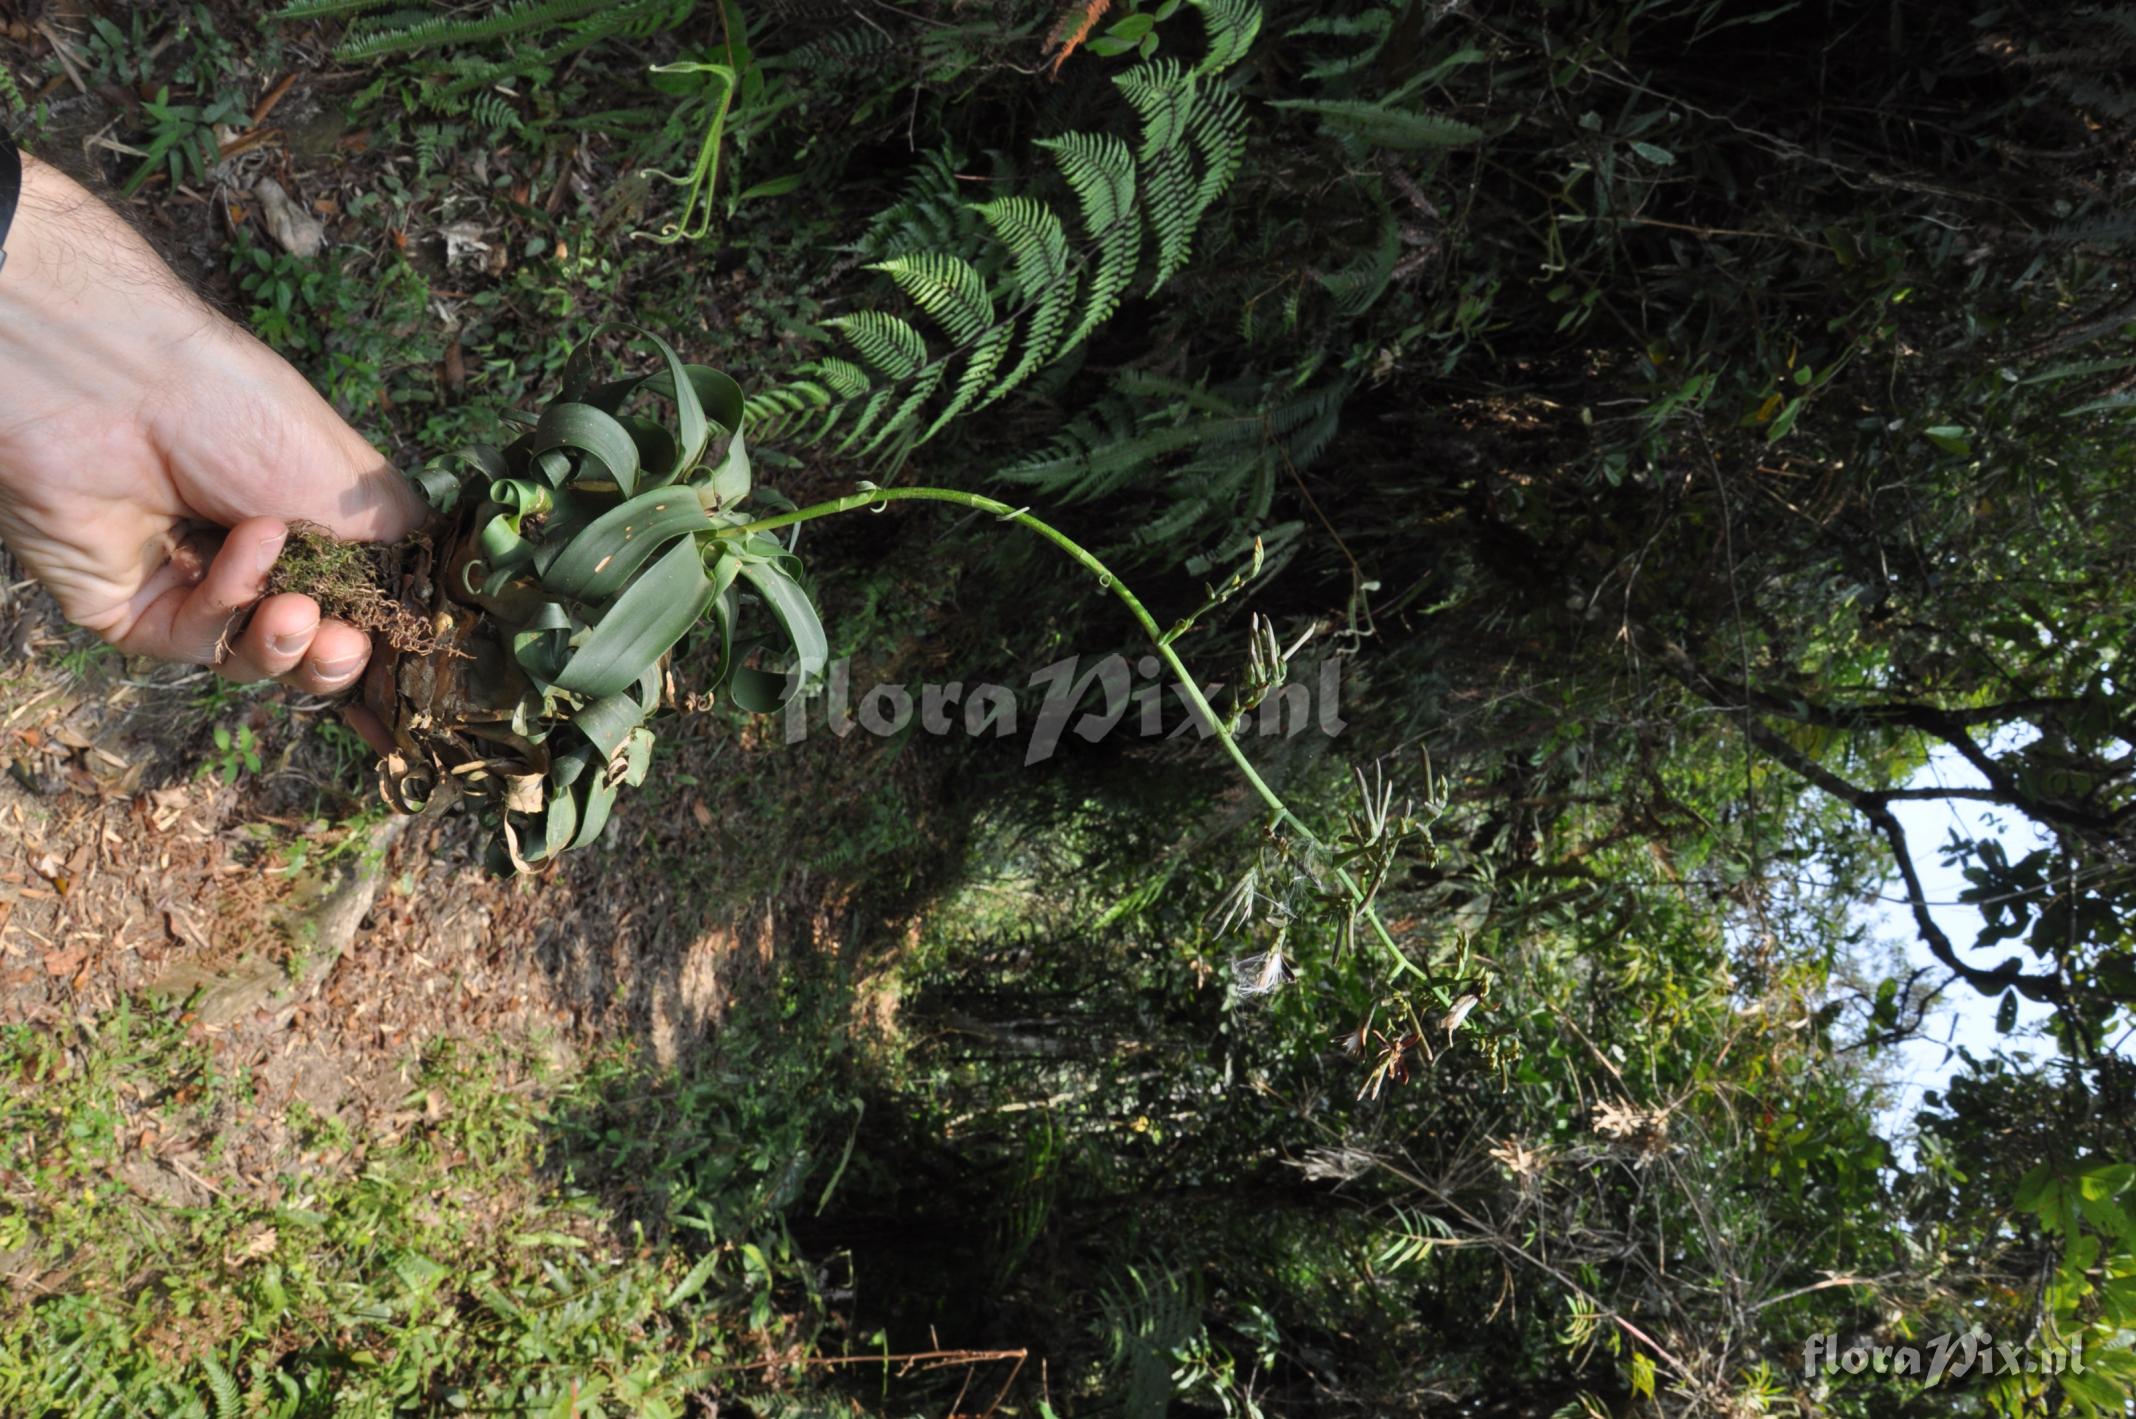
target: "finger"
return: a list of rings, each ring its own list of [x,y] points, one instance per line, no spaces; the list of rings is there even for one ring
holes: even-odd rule
[[[280,677],[294,669],[305,657],[322,625],[318,604],[308,596],[290,593],[274,596],[259,603],[218,667],[219,674],[240,683]]]
[[[369,657],[370,641],[364,633],[344,623],[330,620],[320,623],[302,661],[281,676],[285,683],[314,694],[334,694],[349,688],[361,673]]]
[[[142,548],[142,570],[137,587],[123,600],[99,609],[78,611],[62,600],[62,606],[70,618],[128,653],[157,654],[175,607],[202,581],[221,541],[220,533],[202,531],[181,537],[169,532]]]
[[[123,635],[110,637],[124,651],[197,664],[217,664],[226,656],[238,613],[260,598],[267,573],[286,536],[286,527],[274,519],[259,518],[242,521],[225,533],[218,545],[212,533],[192,533],[173,551],[169,566],[151,577],[134,604],[151,597]]]

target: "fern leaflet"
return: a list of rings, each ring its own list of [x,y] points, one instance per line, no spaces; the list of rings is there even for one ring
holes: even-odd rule
[[[978,271],[961,258],[947,253],[923,252],[874,263],[872,268],[889,274],[914,302],[961,344],[971,340],[994,322],[993,302]]]
[[[1009,249],[1015,261],[1019,295],[1031,305],[1023,358],[988,396],[989,403],[1014,388],[1052,356],[1073,295],[1066,236],[1058,216],[1045,204],[1026,197],[1010,197],[980,205],[977,209]]]
[[[1194,93],[1194,77],[1170,59],[1135,66],[1114,81],[1142,118],[1144,140],[1138,156],[1145,164],[1177,144],[1185,135]]]
[[[390,0],[293,0],[266,18],[277,21],[290,21],[336,17],[358,13],[383,7]]]
[[[918,330],[901,318],[876,311],[862,311],[826,322],[845,333],[862,355],[888,378],[894,381],[912,377],[927,360],[926,342]]]
[[[1229,70],[1244,58],[1259,33],[1262,22],[1262,13],[1258,0],[1190,0],[1194,7],[1202,14],[1209,36],[1208,52],[1196,69],[1197,74],[1210,75]]]
[[[1057,356],[1076,347],[1113,314],[1132,279],[1141,239],[1135,212],[1136,174],[1132,155],[1124,142],[1108,135],[1076,133],[1040,144],[1049,149],[1080,202],[1083,226],[1096,237],[1098,259],[1084,298],[1081,319],[1062,341]]]

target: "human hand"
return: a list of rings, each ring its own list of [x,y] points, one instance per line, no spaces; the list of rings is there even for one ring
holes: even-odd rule
[[[52,592],[66,616],[128,652],[213,666],[234,680],[277,678],[312,692],[333,693],[355,682],[369,654],[369,638],[352,626],[323,619],[316,601],[294,593],[260,599],[291,519],[309,519],[348,539],[394,540],[420,525],[424,509],[411,488],[283,359],[198,300],[123,221],[51,167],[25,159],[22,201],[0,275],[0,541]]]

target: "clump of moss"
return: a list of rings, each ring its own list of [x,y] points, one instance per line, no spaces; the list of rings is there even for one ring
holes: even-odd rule
[[[267,594],[294,592],[312,596],[324,614],[382,638],[398,652],[429,656],[440,647],[430,622],[404,605],[392,592],[404,548],[403,544],[362,544],[341,541],[319,524],[297,521],[290,523],[286,544],[268,579]]]

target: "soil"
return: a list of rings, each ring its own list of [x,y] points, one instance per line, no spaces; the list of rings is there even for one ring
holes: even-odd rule
[[[324,747],[335,706],[267,690],[208,717],[197,706],[218,684],[207,670],[125,661],[108,651],[79,666],[92,641],[64,625],[42,593],[0,552],[0,912],[0,1022],[66,1032],[127,1002],[180,1012],[227,1073],[251,1079],[250,1115],[218,1121],[215,1138],[142,1135],[127,1167],[166,1181],[209,1175],[217,1187],[271,1189],[279,1173],[360,1166],[363,1153],[301,1155],[286,1123],[294,1104],[341,1121],[357,1140],[389,1141],[420,1116],[408,1102],[414,1061],[442,1041],[496,1045],[525,1071],[501,1086],[534,1088],[531,1066],[561,1070],[616,1042],[638,1043],[660,1064],[682,1063],[706,1045],[735,995],[775,978],[782,960],[841,949],[850,922],[837,892],[800,904],[761,896],[718,901],[660,871],[621,870],[609,839],[537,880],[498,880],[482,871],[473,814],[396,819],[359,807],[369,764],[334,764]],[[752,830],[696,796],[679,822],[619,819],[625,831],[695,836],[701,852]],[[264,763],[224,783],[209,731],[234,712],[259,737]],[[661,748],[668,773],[705,775],[733,737],[679,735]],[[353,868],[387,838],[369,883]]]

